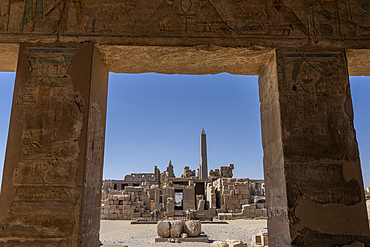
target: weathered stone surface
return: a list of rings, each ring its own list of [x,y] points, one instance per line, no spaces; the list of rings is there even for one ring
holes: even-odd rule
[[[157,228],[157,232],[158,236],[162,237],[163,238],[171,237],[170,236],[171,232],[170,231],[171,227],[170,222],[166,221],[160,221],[159,223],[158,221]]]
[[[14,44],[0,43],[0,71],[16,71],[17,65],[19,48],[19,44]]]
[[[181,236],[181,234],[184,230],[184,222],[182,221],[177,220],[175,221],[171,221],[170,224],[170,234],[171,238],[177,238]]]
[[[206,200],[202,199],[198,201],[198,205],[197,210],[204,210],[205,205],[205,201]]]
[[[185,232],[187,233],[189,237],[196,237],[200,235],[201,231],[201,222],[198,220],[188,220],[190,221],[185,221],[184,228]]]
[[[349,245],[345,245],[342,247],[365,247],[365,245],[364,244],[357,241],[355,241],[355,242]]]
[[[327,244],[329,246],[343,245],[356,238],[368,243],[370,234],[366,217],[362,179],[357,144],[353,127],[353,114],[345,55],[343,51],[321,52],[279,51],[271,58],[270,62],[262,72],[259,79],[261,108],[262,136],[264,151],[264,164],[267,193],[269,240],[269,246],[287,246],[291,243],[301,246],[314,246]],[[334,217],[337,213],[341,217]]]
[[[73,43],[69,44],[23,44],[20,48],[12,111],[12,117],[9,132],[9,139],[4,169],[4,177],[0,202],[0,242],[11,241],[17,245],[36,244],[43,241],[44,245],[65,246],[76,246],[80,243],[85,246],[95,246],[99,243],[100,208],[106,104],[108,72],[97,52],[91,44],[82,45]]]
[[[227,243],[229,247],[243,247],[245,246],[243,242],[239,240],[233,240],[227,239],[226,242]]]
[[[221,241],[214,241],[211,245],[211,247],[229,247],[229,244],[225,242]]]
[[[102,44],[179,46],[204,45],[211,43],[221,46],[234,46],[249,47],[254,45],[278,48],[300,48],[304,47],[325,48],[369,48],[368,40],[369,12],[367,1],[358,0],[351,2],[346,1],[320,3],[314,2],[291,1],[287,2],[279,1],[272,2],[265,0],[251,2],[247,1],[220,0],[192,1],[134,1],[108,2],[96,0],[77,3],[65,3],[61,9],[59,2],[45,4],[35,3],[28,1],[7,1],[2,4],[0,11],[1,20],[0,25],[0,42],[33,42],[40,41],[52,43],[58,41],[63,42],[72,41],[76,42],[91,41]]]
[[[188,234],[186,233],[181,233],[181,238],[188,238]]]

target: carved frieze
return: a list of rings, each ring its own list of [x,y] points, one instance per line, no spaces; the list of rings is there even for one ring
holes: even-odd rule
[[[246,1],[234,0],[105,0],[22,0],[5,0],[1,6],[0,32],[11,34],[17,33],[46,35],[55,34],[68,37],[72,36],[83,37],[94,40],[100,37],[119,38],[123,39],[132,38],[137,39],[145,37],[179,38],[184,37],[234,38],[241,39],[251,37],[262,40],[267,37],[271,39],[286,38],[291,39],[322,40],[345,39],[351,40],[368,38],[370,34],[370,13],[367,1],[357,0],[346,1],[342,0],[330,0],[318,1],[312,0],[298,1],[276,0],[272,1],[260,0],[250,0]]]

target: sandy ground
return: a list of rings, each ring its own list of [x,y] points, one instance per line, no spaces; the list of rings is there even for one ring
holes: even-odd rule
[[[100,239],[104,246],[113,245],[126,245],[130,247],[137,247],[152,246],[159,247],[173,245],[172,243],[153,243],[156,236],[156,224],[144,225],[130,225],[131,221],[121,220],[102,220],[101,222]],[[220,240],[224,241],[227,239],[234,239],[243,241],[249,245],[251,241],[252,236],[256,234],[258,230],[267,227],[267,220],[246,220],[241,219],[235,220],[228,221],[228,224],[202,224],[202,231],[210,238],[210,243],[180,243],[175,246],[210,246],[212,241]]]
[[[104,246],[105,247],[125,245],[132,247],[142,247],[146,246],[167,247],[174,244],[168,243],[153,243],[156,236],[156,224],[144,225],[130,225],[131,221],[121,220],[102,220],[101,222],[100,239]],[[267,220],[246,220],[241,219],[235,220],[228,221],[228,224],[202,224],[202,231],[207,234],[210,240],[210,243],[180,243],[175,246],[210,246],[212,241],[220,240],[224,241],[227,239],[233,239],[240,240],[250,245],[252,236],[256,234],[258,230],[267,227]],[[370,221],[370,199],[366,203],[369,216]]]

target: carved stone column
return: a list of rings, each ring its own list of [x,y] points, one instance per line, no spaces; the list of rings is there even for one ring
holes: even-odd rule
[[[268,213],[269,246],[335,246],[350,245],[356,241],[370,246],[370,234],[366,212],[362,177],[358,150],[353,122],[353,113],[345,51],[320,51],[314,52],[276,51],[260,75],[259,82],[261,108],[262,138],[264,153],[264,167]]]
[[[108,70],[92,44],[70,44],[59,44],[22,44],[20,48],[6,156],[4,168],[2,190],[0,198],[0,246],[98,246],[99,240],[101,189],[107,94]]]

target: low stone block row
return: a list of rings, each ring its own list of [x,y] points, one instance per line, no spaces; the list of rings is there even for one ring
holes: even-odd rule
[[[214,241],[211,245],[211,247],[243,247],[248,246],[241,241],[237,240],[232,240],[228,239],[224,242],[225,241]]]
[[[176,238],[183,237],[181,238],[192,237],[197,237],[200,235],[201,231],[201,222],[198,220],[192,220],[184,221],[177,220],[173,221],[164,221],[158,222],[157,227],[157,233],[159,237],[166,238]]]
[[[256,208],[258,207],[262,207],[257,205],[259,204],[247,204],[242,206],[242,215],[249,218],[262,217],[267,217],[267,209],[265,208]]]
[[[103,201],[101,208],[101,219],[132,219],[136,217],[140,217],[140,215],[146,212],[145,206],[145,202],[138,200],[133,202],[132,199],[140,199],[135,192],[130,192],[130,194],[122,195],[108,195],[107,199]]]

